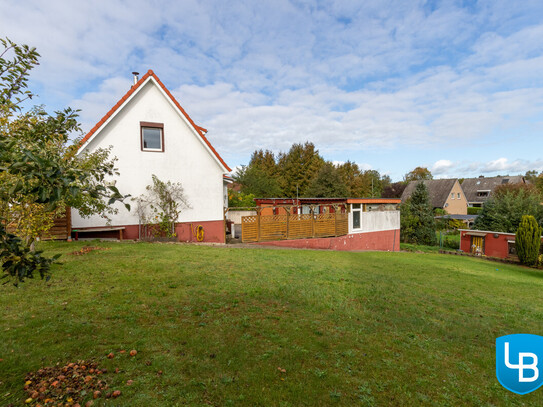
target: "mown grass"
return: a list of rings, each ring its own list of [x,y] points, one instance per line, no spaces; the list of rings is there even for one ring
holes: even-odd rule
[[[47,251],[64,253],[62,266],[55,266],[51,282],[29,281],[18,287],[3,286],[0,295],[0,405],[22,404],[25,373],[48,365],[92,358],[111,371],[118,366],[120,373],[107,375],[108,383],[124,392],[120,398],[107,402],[101,399],[94,405],[155,406],[297,406],[542,405],[543,389],[522,397],[505,390],[495,378],[495,338],[509,333],[542,333],[543,307],[543,272],[466,257],[411,253],[358,253],[294,250],[240,249],[183,245],[92,242],[111,249],[78,256],[67,254],[82,247],[82,243],[46,244]],[[134,359],[118,353],[119,349],[137,349],[139,353]],[[106,359],[108,352],[116,352],[115,359]],[[128,379],[135,380],[132,386],[125,385]]]

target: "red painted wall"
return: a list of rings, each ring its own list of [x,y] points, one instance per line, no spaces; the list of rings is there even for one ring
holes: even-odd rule
[[[286,240],[252,243],[255,245],[261,245],[283,247],[338,250],[351,251],[359,250],[364,251],[376,250],[377,251],[400,251],[400,229],[396,230],[351,234],[338,237],[322,238],[306,239]]]
[[[198,242],[194,234],[196,232],[199,225],[203,226],[204,230],[204,242],[225,243],[225,228],[224,223],[221,219],[220,221],[209,221],[185,223],[180,223],[176,224],[176,232],[179,241],[186,242]]]
[[[484,250],[483,254],[490,257],[505,258],[509,257],[508,248],[508,240],[515,240],[515,234],[511,233],[512,234],[497,233],[498,237],[494,237],[495,233],[493,232],[488,232],[485,236]],[[471,235],[468,235],[469,232],[461,232],[461,236],[460,249],[465,252],[470,253],[471,251]]]
[[[185,223],[177,223],[175,230],[179,241],[184,242],[198,242],[191,229],[191,224],[193,230],[196,231],[196,229],[200,224],[204,229],[204,242],[217,243],[225,243],[224,224],[222,220],[216,221],[208,221]],[[112,231],[110,232],[87,232],[78,234],[80,238],[118,238],[120,232],[116,231]],[[139,225],[119,225],[125,227],[123,234],[123,238],[129,240],[138,240],[139,236]],[[92,230],[92,228],[86,228],[83,230]],[[75,236],[74,231],[71,236]]]

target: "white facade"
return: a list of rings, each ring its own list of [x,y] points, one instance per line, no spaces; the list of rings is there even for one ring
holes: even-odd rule
[[[353,228],[353,210],[351,210],[349,214],[349,234],[350,234],[385,231],[391,230],[400,229],[400,211],[396,210],[360,212],[360,228]]]
[[[115,179],[115,185],[123,195],[129,194],[133,197],[137,197],[145,193],[146,186],[152,184],[152,174],[156,175],[162,181],[181,182],[191,207],[183,211],[178,222],[209,221],[223,220],[224,193],[223,176],[228,170],[220,158],[213,152],[188,119],[178,108],[172,99],[155,79],[153,74],[146,79],[80,148],[79,154],[111,146],[111,157],[117,157],[116,166],[120,174]],[[140,122],[163,123],[163,140],[164,151],[142,151],[141,132]],[[137,225],[139,220],[135,210],[135,203],[129,201],[132,207],[130,212],[118,203],[118,214],[112,216],[112,226]],[[103,218],[96,216],[82,218],[77,211],[72,210],[72,228],[104,226],[106,222]]]

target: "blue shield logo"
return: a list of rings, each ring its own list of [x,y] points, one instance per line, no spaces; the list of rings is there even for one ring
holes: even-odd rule
[[[500,337],[496,339],[496,374],[499,381],[505,388],[515,393],[522,395],[532,392],[540,387],[543,383],[543,336],[527,334],[513,334]]]

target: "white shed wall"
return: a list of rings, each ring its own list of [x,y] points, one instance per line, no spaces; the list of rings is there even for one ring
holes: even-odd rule
[[[400,229],[400,211],[372,211],[370,212],[361,212],[361,225],[360,229],[352,229],[352,212],[349,214],[349,232],[350,234],[382,231]]]

